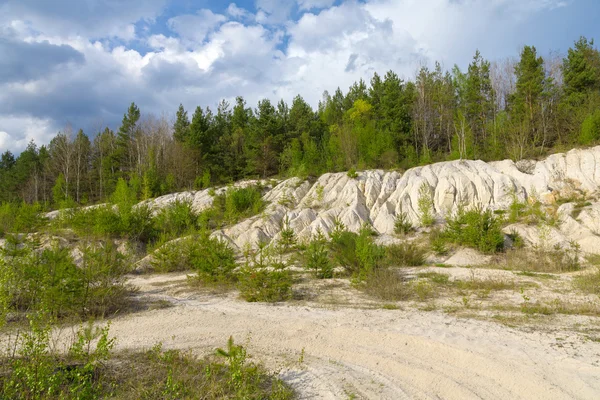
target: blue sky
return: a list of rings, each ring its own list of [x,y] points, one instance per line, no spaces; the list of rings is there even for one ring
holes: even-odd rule
[[[171,118],[180,102],[191,112],[197,105],[214,107],[222,97],[231,100],[242,94],[253,107],[260,98],[291,101],[298,93],[315,107],[325,90],[345,89],[357,79],[369,80],[374,72],[384,73],[390,69],[410,80],[420,65],[432,65],[437,59],[448,69],[455,64],[465,68],[477,48],[488,60],[501,62],[508,57],[516,57],[524,44],[535,45],[542,56],[564,53],[580,35],[600,39],[600,2],[593,0],[264,0],[225,1],[207,0],[0,0],[0,152],[8,149],[18,154],[32,138],[39,144],[46,144],[60,130],[70,124],[74,130],[82,128],[91,136],[103,126],[117,127],[128,104],[134,100],[144,113]]]

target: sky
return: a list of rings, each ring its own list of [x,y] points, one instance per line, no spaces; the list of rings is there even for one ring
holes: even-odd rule
[[[241,94],[253,108],[261,98],[290,101],[299,94],[315,108],[325,90],[332,92],[338,87],[345,91],[355,81],[361,78],[368,82],[374,73],[392,70],[405,79],[411,79],[419,67],[439,61],[448,70],[455,64],[465,69],[477,48],[489,61],[518,56],[520,47],[533,44],[542,55],[565,51],[581,36],[600,39],[600,2],[595,0],[246,0],[233,2],[212,0],[0,0],[0,153],[9,150],[19,154],[33,138],[38,145],[47,144],[55,134],[69,125],[92,136],[104,126],[117,128],[129,104],[134,101],[142,111],[171,119],[180,103],[191,113],[198,106],[215,108],[221,99],[232,101]]]

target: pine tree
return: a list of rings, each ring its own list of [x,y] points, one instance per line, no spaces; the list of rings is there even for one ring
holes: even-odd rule
[[[178,142],[183,143],[187,141],[189,134],[189,130],[190,122],[187,113],[184,108],[182,104],[180,104],[178,110],[176,114],[176,120],[173,126],[173,136]]]
[[[123,117],[122,123],[117,135],[116,145],[117,149],[117,156],[120,162],[120,167],[122,172],[129,172],[133,171],[136,165],[141,166],[141,152],[139,146],[139,142],[136,137],[138,133],[138,124],[141,114],[139,108],[132,102]]]

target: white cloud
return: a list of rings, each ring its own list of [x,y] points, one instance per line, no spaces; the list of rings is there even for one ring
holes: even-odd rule
[[[256,0],[255,4],[258,11],[256,15],[256,21],[262,24],[281,24],[287,21],[295,4],[296,0]]]
[[[211,10],[203,9],[198,11],[196,15],[182,15],[168,19],[168,25],[172,31],[178,34],[182,39],[195,44],[202,43],[208,34],[221,24],[227,20],[225,16],[213,13]]]
[[[250,12],[243,8],[238,7],[235,3],[231,3],[228,7],[226,11],[227,15],[236,20],[251,21],[254,19],[254,15],[250,13]]]
[[[411,77],[420,61],[440,60],[449,68],[455,63],[466,65],[477,47],[489,58],[506,54],[515,55],[521,42],[520,27],[538,12],[561,6],[563,2],[546,0],[391,0],[345,1],[333,8],[334,0],[256,0],[256,16],[232,3],[222,15],[205,9],[195,14],[174,16],[166,23],[173,33],[159,33],[148,23],[143,41],[107,43],[96,37],[119,36],[122,40],[131,39],[136,33],[133,24],[158,17],[166,0],[152,0],[146,3],[111,0],[108,7],[100,10],[97,5],[108,0],[68,1],[60,3],[57,10],[50,10],[47,2],[40,0],[25,0],[0,6],[0,35],[28,48],[60,49],[67,55],[48,57],[58,67],[30,70],[26,79],[8,78],[26,60],[21,56],[9,61],[10,71],[0,83],[0,147],[21,151],[31,138],[44,145],[67,121],[91,134],[103,124],[117,127],[128,104],[134,100],[144,112],[172,112],[180,102],[190,111],[198,105],[215,107],[221,98],[232,100],[242,94],[251,106],[264,97],[289,101],[299,93],[315,107],[324,90],[333,91],[338,85],[344,90],[360,77],[368,81],[374,72],[384,73],[391,69],[405,77]],[[98,25],[93,26],[89,9],[100,12]],[[309,10],[294,21],[289,16],[299,10]],[[110,5],[122,4],[119,13]],[[74,62],[67,56],[79,53]],[[80,22],[75,19],[77,13],[83,14]],[[65,4],[72,5],[73,10],[65,10]],[[135,46],[142,43],[143,50]]]
[[[29,28],[47,35],[65,37],[79,36],[89,38],[103,38],[114,37],[126,40],[131,40],[135,37],[134,23],[145,20],[150,21],[161,15],[168,0],[150,0],[140,1],[118,0],[64,0],[58,1],[36,0],[5,0],[0,7],[0,25],[4,25],[19,21]]]
[[[335,2],[335,0],[298,0],[299,9],[304,10],[328,8],[332,6]]]
[[[29,142],[33,139],[38,145],[48,143],[57,132],[51,120],[47,119],[40,119],[26,116],[22,117],[8,116],[0,116],[0,125],[3,129],[0,133],[0,154],[8,150],[14,153],[20,152],[24,150]]]

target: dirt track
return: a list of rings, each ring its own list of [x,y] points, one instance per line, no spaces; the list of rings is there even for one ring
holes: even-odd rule
[[[117,337],[121,348],[147,348],[158,341],[168,348],[192,349],[201,355],[223,345],[231,334],[239,343],[247,340],[250,353],[269,367],[281,372],[281,376],[298,390],[302,398],[337,399],[341,398],[404,399],[600,399],[600,343],[582,340],[578,335],[564,333],[560,335],[511,329],[496,323],[457,318],[438,312],[431,312],[346,308],[330,309],[306,306],[252,304],[237,300],[234,296],[218,296],[178,293],[169,283],[181,282],[183,275],[136,277],[132,282],[141,288],[141,296],[166,299],[174,303],[173,307],[121,317],[112,322],[111,333]],[[298,362],[304,352],[303,363]]]

